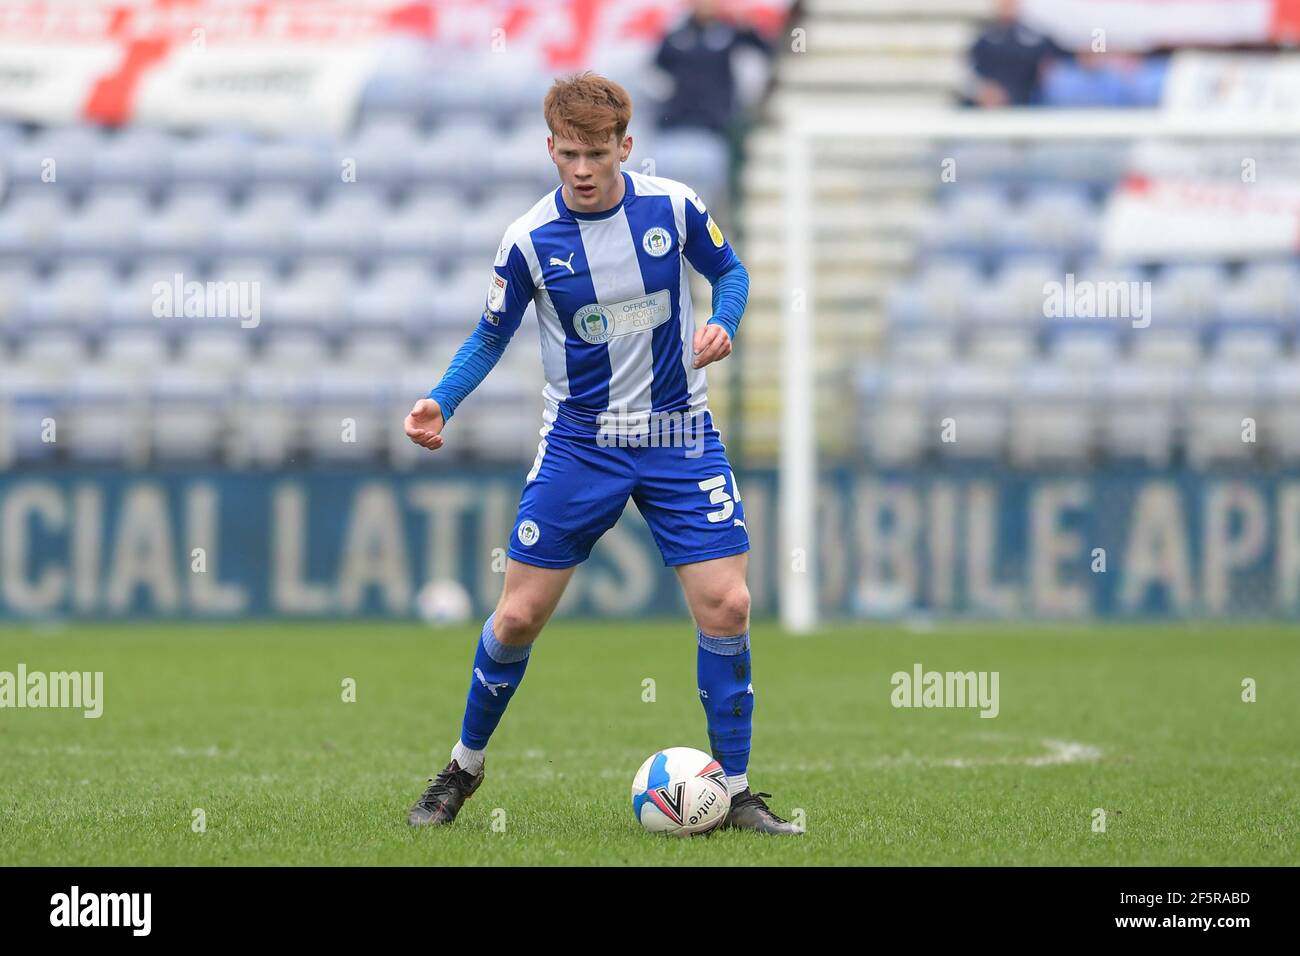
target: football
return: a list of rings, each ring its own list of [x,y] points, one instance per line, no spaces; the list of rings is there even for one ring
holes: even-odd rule
[[[473,613],[473,604],[468,592],[460,582],[450,579],[444,579],[430,582],[423,586],[416,597],[416,608],[420,617],[425,623],[437,627],[464,623]]]
[[[682,836],[696,836],[712,831],[724,822],[730,807],[726,777],[719,763],[711,756],[693,748],[671,747],[653,754],[642,764],[634,779],[632,789],[632,808],[638,821],[647,831]]]

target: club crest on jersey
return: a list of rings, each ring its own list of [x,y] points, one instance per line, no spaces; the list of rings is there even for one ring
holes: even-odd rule
[[[660,257],[668,253],[671,247],[671,237],[666,229],[657,226],[649,229],[644,233],[642,243],[646,253],[655,257]]]
[[[540,531],[536,523],[530,519],[521,522],[517,530],[517,537],[521,544],[525,546],[530,547],[536,543],[540,537]]]
[[[607,308],[596,303],[585,307],[577,311],[574,316],[575,332],[585,341],[594,345],[603,344],[609,340],[612,333],[614,321],[611,311]]]

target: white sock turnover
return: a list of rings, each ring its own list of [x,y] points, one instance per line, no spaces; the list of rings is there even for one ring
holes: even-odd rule
[[[474,750],[467,747],[459,739],[451,751],[451,759],[455,761],[460,768],[476,775],[482,770],[484,763],[484,750]]]

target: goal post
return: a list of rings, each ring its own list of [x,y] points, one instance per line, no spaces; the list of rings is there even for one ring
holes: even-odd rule
[[[816,221],[819,213],[816,197],[819,144],[869,140],[910,142],[920,145],[997,141],[1038,144],[1083,141],[1290,141],[1300,144],[1300,115],[1246,114],[1168,110],[1073,110],[1016,108],[987,111],[957,108],[925,111],[833,107],[788,100],[775,109],[780,146],[783,283],[780,382],[782,404],[778,488],[778,594],[781,625],[790,633],[805,634],[818,624],[819,557],[817,544],[818,462],[815,335],[818,324]]]

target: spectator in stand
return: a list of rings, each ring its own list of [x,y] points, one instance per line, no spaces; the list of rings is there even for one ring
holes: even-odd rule
[[[1159,105],[1168,68],[1168,58],[1163,56],[1146,56],[1120,51],[1100,53],[1088,50],[1079,52],[1071,62],[1058,64],[1045,75],[1042,92],[1043,105],[1057,107],[1154,107]]]
[[[981,107],[1023,106],[1038,104],[1045,70],[1057,61],[1070,58],[1068,52],[1059,47],[1051,38],[1019,22],[1019,0],[997,0],[997,20],[980,35],[969,54],[973,76],[967,100]]]
[[[731,195],[732,176],[747,120],[748,107],[757,100],[766,84],[771,48],[750,25],[723,16],[720,0],[693,0],[687,17],[665,35],[654,60],[661,86],[655,146],[667,156],[678,149],[701,167],[712,167],[689,177],[683,172],[680,178],[699,183],[702,191],[708,184]],[[714,216],[725,225],[728,210],[720,208],[716,199],[708,199]]]

